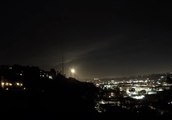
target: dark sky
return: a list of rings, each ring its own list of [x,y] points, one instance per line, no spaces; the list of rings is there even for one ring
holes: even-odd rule
[[[138,1],[116,0],[112,2],[88,1],[81,0],[80,2],[76,1],[57,1],[59,2],[47,3],[16,3],[0,4],[1,15],[0,26],[1,31],[0,40],[0,64],[11,64],[34,65],[39,66],[44,69],[48,69],[53,67],[58,68],[60,67],[62,53],[64,53],[66,72],[68,74],[70,66],[76,68],[77,72],[77,76],[81,79],[97,77],[112,77],[136,74],[141,74],[172,71],[172,39],[172,5],[164,1],[148,0],[149,1],[141,0]]]

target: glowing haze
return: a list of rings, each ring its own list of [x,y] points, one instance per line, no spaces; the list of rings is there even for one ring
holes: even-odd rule
[[[0,64],[10,64],[37,65],[44,69],[48,69],[54,67],[59,70],[62,60],[62,55],[64,55],[65,70],[68,75],[71,67],[75,67],[78,78],[83,79],[97,77],[112,77],[129,75],[134,74],[141,74],[161,72],[167,72],[172,70],[171,41],[172,37],[172,26],[171,5],[168,3],[157,2],[152,0],[146,1],[137,1],[129,2],[125,0],[113,2],[86,2],[82,1],[78,2],[70,1],[40,4],[25,3],[21,4],[3,4],[0,8],[2,13],[1,16],[1,38],[0,56],[1,54]]]

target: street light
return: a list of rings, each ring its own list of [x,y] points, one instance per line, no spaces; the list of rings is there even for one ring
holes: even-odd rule
[[[72,77],[74,77],[74,75],[76,72],[77,71],[73,68],[69,71],[71,71]]]
[[[71,71],[72,75],[73,74],[76,72],[74,68],[72,68]]]

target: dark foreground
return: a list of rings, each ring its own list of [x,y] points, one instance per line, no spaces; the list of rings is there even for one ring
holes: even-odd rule
[[[47,120],[56,119],[71,119],[90,120],[94,120],[125,119],[132,119],[136,120],[155,119],[162,120],[171,119],[171,115],[167,114],[160,115],[155,112],[145,108],[141,110],[141,112],[140,113],[132,112],[131,110],[127,110],[116,107],[111,107],[110,106],[109,111],[103,113],[99,113],[94,109],[95,105],[95,98],[94,94],[90,94],[89,91],[84,91],[88,89],[84,90],[80,88],[79,87],[80,91],[76,91],[75,92],[76,88],[68,88],[70,86],[66,86],[64,87],[69,89],[62,89],[64,86],[61,86],[62,88],[59,87],[58,89],[49,88],[49,90],[37,91],[5,91],[1,91],[0,98],[1,107],[0,108],[0,112],[1,118],[6,119],[20,119],[24,120],[26,119],[30,120],[35,119],[43,119]]]

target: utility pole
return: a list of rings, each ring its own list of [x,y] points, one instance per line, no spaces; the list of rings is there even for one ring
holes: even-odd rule
[[[62,66],[61,71],[62,69],[62,74],[65,75],[65,71],[64,58],[64,49],[63,51],[64,47],[63,46],[64,46],[62,42],[62,61],[61,60],[62,65],[61,68]]]
[[[61,43],[60,50],[61,48],[60,52],[61,51],[60,55],[61,53],[61,66],[60,70],[61,68],[61,72],[64,76],[66,74],[65,71],[65,54],[64,56],[65,52],[64,53],[65,49],[65,40],[64,42],[65,38],[65,10],[62,6],[62,9],[60,6],[60,12],[61,22],[60,20],[61,24]],[[65,3],[60,3],[63,4]]]

